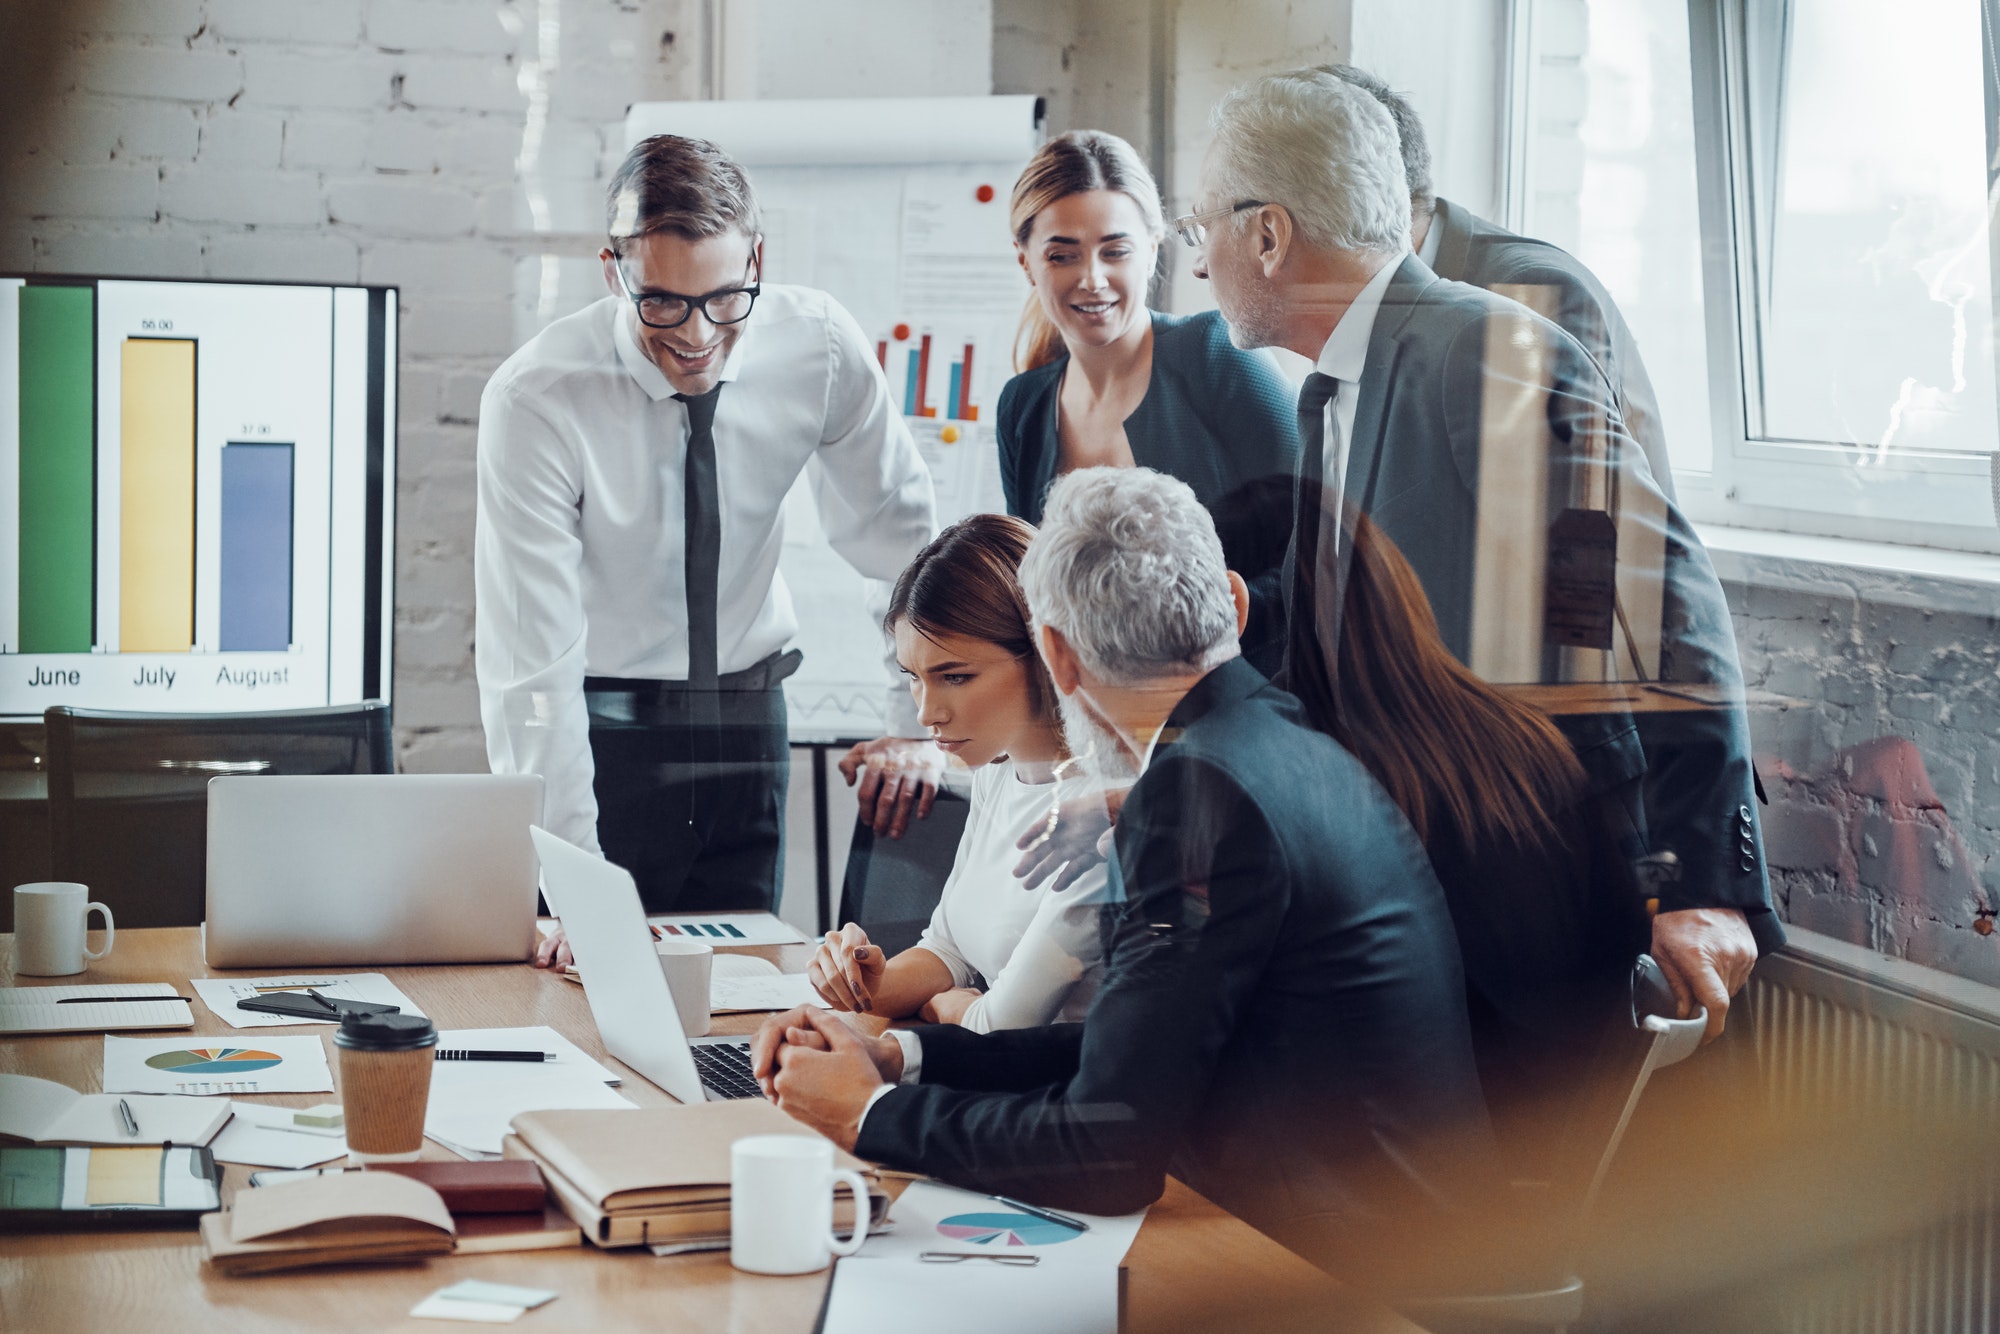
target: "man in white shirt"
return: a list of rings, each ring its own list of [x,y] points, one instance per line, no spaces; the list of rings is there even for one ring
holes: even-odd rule
[[[935,533],[932,483],[859,326],[824,292],[763,284],[756,196],[742,168],[706,141],[659,135],[635,146],[609,184],[609,244],[599,253],[611,296],[546,328],[497,370],[481,400],[475,566],[477,666],[489,759],[494,772],[540,772],[548,782],[544,826],[632,871],[649,910],[771,907],[775,900],[789,758],[782,682],[801,661],[787,646],[798,625],[779,570],[784,495],[806,469],[831,546],[864,576],[889,580]],[[890,686],[891,733],[920,735],[905,693]],[[892,738],[877,744],[887,753],[929,744]]]

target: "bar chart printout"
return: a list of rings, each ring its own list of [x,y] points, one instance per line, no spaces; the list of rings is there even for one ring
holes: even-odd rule
[[[291,645],[292,632],[294,444],[230,442],[221,450],[220,559],[219,592],[220,611],[219,646],[223,651],[283,651]]]
[[[94,462],[93,442],[94,294],[90,287],[28,286],[19,293],[19,542],[18,649],[25,653],[89,653],[93,642]]]
[[[126,338],[122,350],[120,561],[120,649],[125,652],[188,652],[194,644],[195,564],[195,423],[196,343],[190,339]]]

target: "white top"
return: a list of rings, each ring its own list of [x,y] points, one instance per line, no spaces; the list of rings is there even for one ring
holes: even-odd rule
[[[1024,854],[1015,846],[1022,834],[1045,823],[1057,798],[1057,784],[1022,782],[1011,763],[1003,760],[974,772],[971,807],[953,867],[931,921],[917,944],[944,962],[956,987],[983,986],[985,992],[964,1014],[962,1025],[980,1033],[1083,1019],[1103,971],[1097,912],[1104,899],[1107,869],[1100,863],[1060,893],[1051,892],[1047,881],[1031,891],[1012,872]]]
[[[585,674],[684,681],[688,675],[683,484],[688,415],[662,372],[638,349],[621,299],[608,297],[547,327],[499,368],[482,395],[478,443],[475,635],[482,718],[493,772],[538,772],[548,781],[543,826],[580,848],[599,849],[582,683]],[[768,284],[726,366],[714,429],[722,516],[718,598],[718,669],[742,671],[785,647],[798,625],[779,570],[784,496],[807,469],[823,526],[834,549],[864,576],[890,581],[936,532],[932,482],[859,325],[835,300],[812,289]],[[889,687],[891,732],[921,736],[907,691],[896,677]]]

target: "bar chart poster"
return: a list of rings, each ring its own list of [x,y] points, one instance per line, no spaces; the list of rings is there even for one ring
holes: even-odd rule
[[[42,283],[0,278],[0,716],[34,714],[55,703],[162,712],[232,712],[330,705],[385,692],[363,659],[382,640],[385,415],[392,412],[393,352],[385,348],[381,301],[365,290],[311,286],[118,281]]]

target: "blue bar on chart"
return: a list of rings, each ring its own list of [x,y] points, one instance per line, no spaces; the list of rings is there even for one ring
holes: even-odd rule
[[[920,352],[916,349],[911,349],[908,355],[908,375],[906,381],[903,415],[914,416],[918,414],[918,398],[920,379]]]
[[[947,418],[955,420],[961,417],[962,384],[963,368],[962,363],[954,362],[949,365]]]
[[[219,648],[224,651],[286,651],[292,639],[294,445],[287,443],[229,443],[221,450],[220,511]]]

